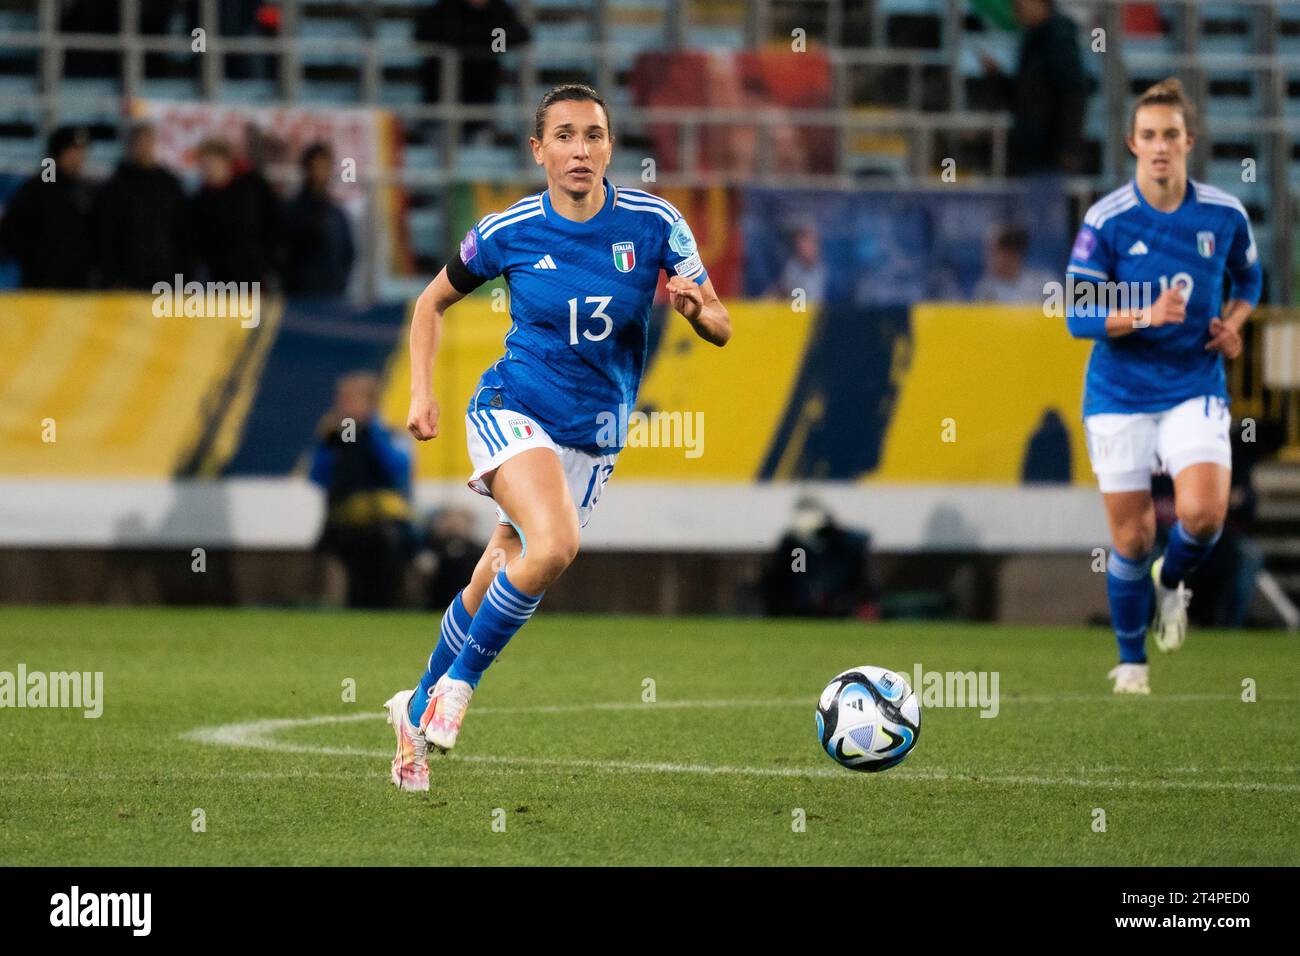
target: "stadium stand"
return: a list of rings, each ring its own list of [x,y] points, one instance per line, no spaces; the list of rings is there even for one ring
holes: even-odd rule
[[[636,181],[648,155],[659,159],[655,190],[698,190],[712,187],[850,190],[863,195],[936,189],[947,158],[957,160],[958,188],[993,195],[1018,188],[1006,175],[1009,117],[991,96],[983,57],[1014,67],[1018,38],[981,16],[999,4],[943,0],[522,0],[513,5],[532,31],[532,41],[502,53],[503,78],[494,103],[470,107],[457,94],[458,50],[413,39],[424,0],[267,0],[252,23],[222,24],[219,0],[166,3],[132,0],[94,5],[111,16],[72,17],[88,5],[49,0],[0,0],[0,182],[32,174],[52,130],[68,123],[91,129],[90,175],[102,180],[119,160],[126,116],[145,104],[367,111],[391,118],[399,141],[389,161],[361,164],[356,171],[366,210],[378,209],[398,192],[400,237],[387,236],[368,219],[354,304],[375,310],[389,342],[402,318],[392,304],[416,295],[459,238],[468,211],[484,200],[521,192],[538,181],[523,135],[541,92],[564,79],[591,82],[607,95],[619,144],[610,173],[614,181]],[[1058,185],[1072,203],[1058,225],[1062,242],[1085,207],[1130,173],[1124,135],[1133,96],[1155,80],[1176,72],[1201,104],[1205,123],[1192,175],[1233,187],[1250,212],[1266,275],[1266,303],[1290,304],[1300,263],[1293,222],[1300,177],[1300,5],[1272,0],[1137,2],[1133,0],[1062,0],[1059,6],[1078,22],[1095,91],[1084,115],[1083,167]],[[1264,375],[1264,332],[1254,329],[1247,361],[1233,370],[1237,408],[1276,424],[1288,446],[1300,448],[1300,416],[1293,387]],[[1300,527],[1293,505],[1262,503],[1260,515],[1276,517],[1276,555],[1289,576],[1284,586],[1300,593],[1300,558],[1288,565]],[[421,101],[421,66],[436,59],[445,78],[438,103]],[[804,167],[790,161],[791,120],[797,115],[799,137],[819,144]],[[1265,482],[1279,498],[1300,497],[1289,469]],[[466,138],[465,127],[473,122],[492,124],[492,135]],[[752,471],[780,479],[778,463],[760,459]],[[300,329],[304,320],[289,311],[285,329]],[[685,77],[673,87],[663,83],[675,68]]]
[[[0,25],[0,170],[31,170],[50,130],[63,123],[89,124],[95,137],[91,170],[107,171],[118,154],[116,131],[125,97],[269,104],[286,102],[326,106],[382,106],[404,121],[410,146],[395,176],[412,196],[412,240],[419,260],[429,265],[451,241],[444,188],[452,179],[521,180],[533,173],[517,131],[543,89],[562,79],[582,79],[607,92],[624,140],[616,175],[638,172],[635,160],[650,124],[670,124],[686,159],[698,158],[699,137],[719,124],[750,125],[759,141],[757,170],[702,170],[692,164],[659,176],[664,187],[775,176],[769,142],[789,117],[782,109],[747,111],[707,103],[666,116],[638,106],[630,81],[639,59],[668,50],[748,51],[790,44],[792,29],[804,29],[808,43],[823,48],[831,77],[830,108],[800,120],[835,132],[833,171],[808,174],[808,183],[841,186],[883,176],[902,182],[933,180],[944,156],[956,156],[963,172],[993,183],[1005,169],[1006,116],[979,108],[985,100],[979,52],[1010,65],[1015,57],[1014,35],[986,28],[961,0],[879,0],[861,5],[822,0],[756,0],[752,3],[624,0],[521,0],[521,16],[535,26],[535,42],[504,55],[507,75],[496,104],[475,109],[458,104],[452,88],[437,105],[419,102],[418,65],[427,54],[454,61],[455,50],[413,42],[413,26],[421,5],[414,1],[287,0],[272,4],[260,34],[235,36],[208,29],[206,58],[189,57],[191,23],[178,11],[160,35],[140,33],[141,15],[150,0],[125,0],[114,33],[60,33],[54,1],[1,0]],[[1129,97],[1158,77],[1177,71],[1204,103],[1208,122],[1194,175],[1239,180],[1242,159],[1257,160],[1257,176],[1244,190],[1268,268],[1271,300],[1284,301],[1290,285],[1290,194],[1300,186],[1300,166],[1291,162],[1300,120],[1300,10],[1271,0],[1224,3],[1175,2],[1158,4],[1100,0],[1062,4],[1086,29],[1124,38],[1088,60],[1099,87],[1085,117],[1090,166],[1069,185],[1081,204],[1106,189],[1127,167],[1122,133]],[[72,76],[64,69],[69,54],[108,51],[111,76]],[[473,119],[493,120],[499,132],[490,144],[461,145],[459,126]],[[198,24],[217,23],[216,0],[198,0]],[[235,54],[257,52],[256,69],[231,70]],[[425,140],[424,123],[446,119],[441,135]]]

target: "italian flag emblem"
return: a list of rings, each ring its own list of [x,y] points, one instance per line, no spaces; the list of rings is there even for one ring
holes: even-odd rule
[[[523,439],[530,437],[533,433],[533,428],[528,421],[521,419],[510,420],[509,424],[513,434],[518,438]]]
[[[612,249],[615,266],[619,272],[626,273],[631,271],[635,265],[634,243],[630,242],[613,243]]]

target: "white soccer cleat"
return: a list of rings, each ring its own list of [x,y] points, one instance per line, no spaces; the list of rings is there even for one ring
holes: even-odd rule
[[[429,791],[429,772],[427,762],[427,743],[424,737],[409,719],[408,708],[414,690],[406,690],[397,693],[386,702],[388,721],[396,730],[397,750],[392,762],[392,782],[401,789],[412,791]]]
[[[1164,560],[1163,556],[1152,565],[1152,573],[1155,589],[1156,611],[1151,631],[1154,642],[1161,652],[1171,652],[1179,650],[1185,642],[1188,628],[1188,618],[1187,609],[1193,593],[1181,581],[1176,588],[1167,588],[1161,583],[1160,574]]]
[[[1114,680],[1114,694],[1127,694],[1150,695],[1150,688],[1148,680],[1149,666],[1145,663],[1120,663],[1108,673],[1108,678]]]
[[[469,683],[451,678],[448,674],[444,674],[437,682],[430,697],[429,705],[421,720],[421,728],[428,743],[443,752],[452,749],[455,745],[462,722],[474,690]]]

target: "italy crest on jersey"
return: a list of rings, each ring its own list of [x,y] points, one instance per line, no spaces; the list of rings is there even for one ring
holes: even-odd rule
[[[1197,245],[1201,257],[1210,258],[1214,255],[1215,249],[1215,235],[1213,231],[1199,231],[1197,234]]]
[[[534,430],[531,424],[527,421],[523,419],[512,419],[509,423],[512,433],[518,438],[525,439],[531,436]]]
[[[618,271],[624,273],[630,272],[635,267],[635,254],[633,242],[620,242],[613,244],[612,248],[614,263]]]

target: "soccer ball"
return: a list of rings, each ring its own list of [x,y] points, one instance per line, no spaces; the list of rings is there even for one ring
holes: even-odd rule
[[[817,703],[816,720],[819,743],[829,756],[843,766],[856,771],[875,772],[886,770],[900,763],[916,745],[920,731],[920,702],[905,679],[896,673],[880,667],[863,666],[840,673],[826,686]]]

